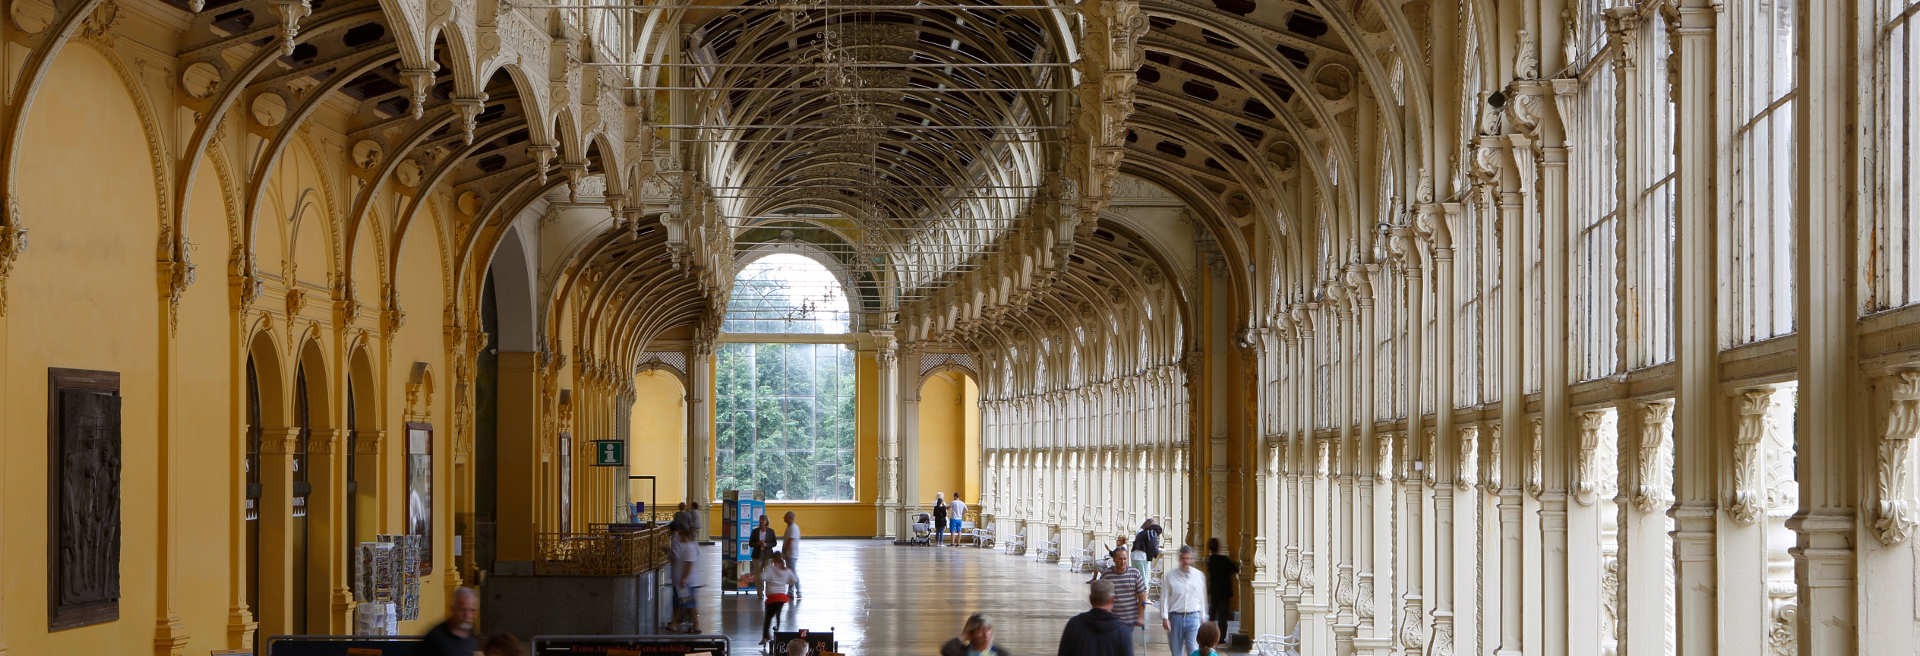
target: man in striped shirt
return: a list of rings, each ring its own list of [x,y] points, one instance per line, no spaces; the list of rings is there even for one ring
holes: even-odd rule
[[[1110,581],[1114,591],[1114,603],[1112,611],[1120,620],[1131,627],[1144,628],[1143,611],[1147,600],[1148,584],[1144,572],[1129,566],[1129,553],[1123,548],[1118,548],[1111,553],[1114,568],[1102,576],[1101,580]]]

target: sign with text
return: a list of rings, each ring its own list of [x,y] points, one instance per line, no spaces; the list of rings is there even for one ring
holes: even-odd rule
[[[593,444],[595,453],[595,466],[611,467],[624,466],[626,462],[626,445],[624,441],[618,440],[595,440]]]
[[[605,656],[686,655],[729,656],[730,641],[726,636],[712,635],[690,636],[661,635],[657,636],[538,636],[534,638],[532,654],[536,656],[562,656],[585,655]]]
[[[412,656],[421,640],[418,636],[393,637],[343,636],[273,636],[267,640],[265,650],[266,656]]]

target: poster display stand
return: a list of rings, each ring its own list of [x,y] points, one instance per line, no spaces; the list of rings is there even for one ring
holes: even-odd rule
[[[354,619],[354,634],[364,636],[396,635],[398,622],[419,619],[419,600],[422,571],[423,537],[418,535],[379,535],[374,542],[361,542],[356,548],[353,563],[352,592],[357,603]]]
[[[731,490],[724,493],[723,499],[722,536],[722,592],[739,592],[757,589],[752,579],[757,573],[751,572],[752,554],[750,540],[753,528],[758,519],[765,511],[765,502],[756,498],[758,492]]]

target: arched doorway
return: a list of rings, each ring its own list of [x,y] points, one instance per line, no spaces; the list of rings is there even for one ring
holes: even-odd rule
[[[538,533],[561,528],[552,519],[559,516],[563,482],[553,481],[554,461],[558,459],[553,443],[541,444],[557,437],[540,421],[542,404],[550,401],[541,397],[543,362],[540,353],[537,267],[535,236],[538,215],[525,215],[506,229],[489,262],[479,301],[487,342],[476,362],[474,466],[476,543],[474,566],[490,570],[498,560],[519,561],[533,558]]]
[[[977,507],[980,490],[980,433],[979,384],[971,372],[958,366],[943,366],[923,374],[918,393],[918,411],[917,498],[909,501],[913,504],[924,506],[931,503],[937,494],[950,502],[958,492],[970,507]]]
[[[292,465],[292,536],[294,565],[291,588],[293,608],[291,631],[295,634],[310,634],[310,569],[311,552],[309,540],[309,501],[312,494],[311,468],[308,457],[313,431],[312,407],[309,398],[311,389],[305,365],[297,366],[294,379],[293,426],[295,437],[290,458]]]
[[[256,645],[267,636],[288,633],[293,627],[289,535],[292,521],[289,472],[284,437],[289,422],[288,391],[278,344],[264,331],[255,334],[249,343],[245,368],[245,412],[243,469],[245,478],[244,516],[245,530],[245,600],[259,625],[254,634]]]
[[[378,501],[381,497],[382,482],[380,458],[375,446],[383,442],[378,413],[372,363],[364,344],[353,349],[349,361],[346,395],[346,434],[340,448],[344,449],[345,483],[345,529],[342,544],[350,580],[354,576],[356,567],[355,550],[359,542],[369,540],[381,532]]]
[[[333,459],[335,434],[326,358],[318,341],[311,337],[303,342],[293,375],[292,414],[288,428],[287,462],[291,472],[290,499],[291,618],[291,630],[297,634],[328,633],[340,628],[330,614],[330,582],[332,578],[334,518],[341,512],[343,499],[336,499],[338,484],[332,482],[339,469]]]
[[[631,410],[628,453],[643,457],[630,457],[629,476],[653,476],[651,486],[642,479],[629,478],[628,503],[645,502],[647,513],[670,508],[687,499],[688,410],[686,388],[680,373],[663,363],[644,367],[634,380],[634,402]]]

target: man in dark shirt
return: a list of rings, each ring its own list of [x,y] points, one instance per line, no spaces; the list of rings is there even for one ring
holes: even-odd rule
[[[1143,525],[1141,529],[1136,535],[1133,543],[1132,550],[1144,554],[1149,565],[1157,560],[1160,553],[1159,545],[1162,529],[1155,520],[1150,518]],[[1139,566],[1144,571],[1148,571],[1147,566]]]
[[[1221,544],[1218,538],[1210,538],[1208,542],[1209,556],[1206,566],[1208,600],[1209,604],[1209,619],[1219,625],[1224,633],[1231,611],[1231,601],[1235,586],[1235,577],[1239,570],[1238,564],[1231,558],[1223,554]]]
[[[1114,591],[1111,581],[1103,579],[1091,583],[1089,601],[1092,608],[1070,619],[1063,631],[1057,651],[1057,656],[1133,656],[1131,633],[1132,628],[1113,613]]]
[[[478,612],[479,596],[473,588],[462,587],[455,590],[449,605],[446,619],[428,631],[414,653],[418,656],[473,656],[478,647],[474,627]]]

